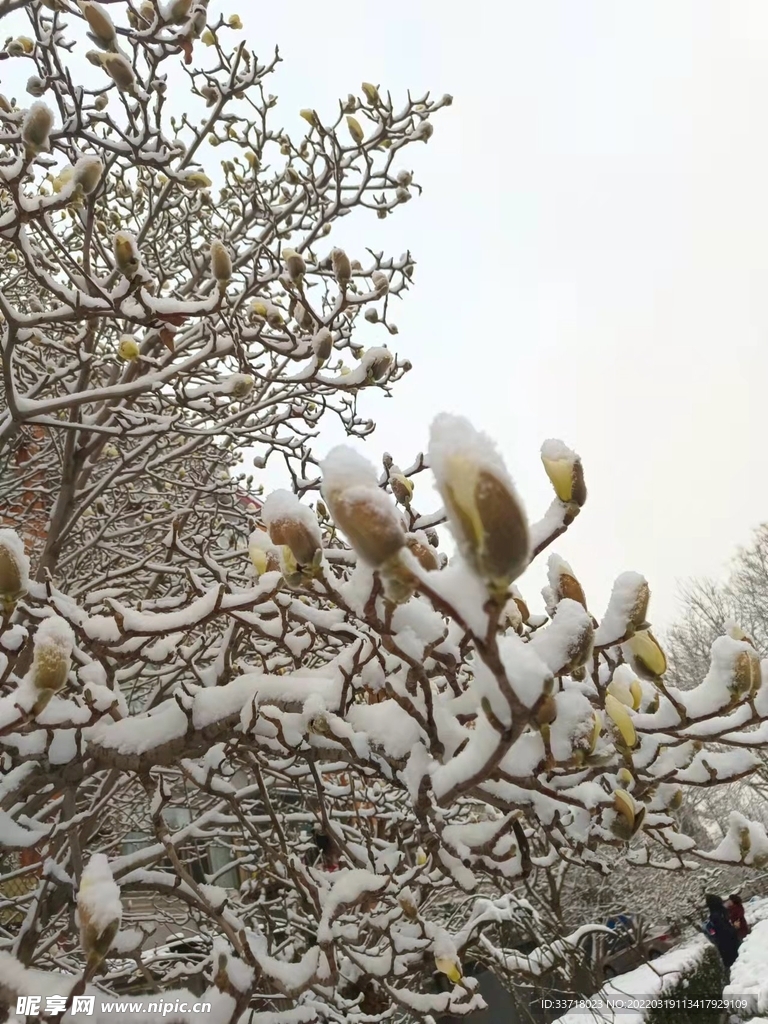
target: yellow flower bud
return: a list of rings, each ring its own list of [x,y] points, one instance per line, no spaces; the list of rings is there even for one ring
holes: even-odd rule
[[[242,20],[239,15],[235,14],[229,17],[228,22],[229,27],[234,30],[242,30],[243,26]]]
[[[287,248],[282,251],[283,258],[286,269],[292,281],[297,282],[302,280],[306,272],[306,267],[304,259],[295,250]]]
[[[366,98],[371,105],[375,105],[380,102],[380,98],[378,90],[372,83],[363,82],[361,88]]]
[[[464,559],[486,583],[493,597],[506,601],[508,585],[523,572],[529,561],[530,538],[525,513],[495,445],[463,417],[441,414],[433,423],[430,440],[429,461],[446,508],[451,527]]]
[[[113,236],[113,252],[118,269],[129,279],[135,277],[140,267],[140,261],[134,236],[128,232],[120,231]]]
[[[423,848],[419,847],[416,852],[416,861],[417,865],[422,866],[426,864],[427,860],[427,855]]]
[[[630,637],[626,645],[633,655],[638,671],[653,678],[662,677],[666,671],[667,666],[665,654],[649,630],[640,630]]]
[[[104,170],[104,166],[102,162],[98,157],[92,156],[86,156],[79,159],[72,170],[72,175],[76,184],[78,185],[83,194],[89,195],[95,191],[99,184]]]
[[[25,592],[29,576],[29,562],[21,538],[13,531],[9,529],[0,529],[0,607],[7,611],[12,610],[17,600]]]
[[[435,955],[435,965],[438,971],[446,975],[451,982],[455,984],[459,983],[462,979],[462,974],[460,966],[456,960],[449,958]]]
[[[25,115],[22,125],[22,138],[29,154],[34,154],[48,148],[48,141],[53,122],[53,112],[43,101],[36,101],[30,108]]]
[[[249,547],[249,554],[257,580],[263,573],[279,571],[280,567],[279,553],[276,548],[272,545],[266,532],[262,530],[257,530],[250,536]]]
[[[614,800],[614,809],[619,817],[625,821],[631,835],[635,828],[636,816],[635,802],[631,795],[622,789],[616,789],[613,794]]]
[[[317,126],[317,118],[315,112],[310,108],[304,108],[299,111],[300,115],[310,126],[315,127]]]
[[[580,507],[585,503],[587,495],[581,461],[577,454],[559,441],[549,440],[542,447],[541,456],[544,467],[559,499],[568,504],[572,503]]]
[[[193,190],[210,188],[212,184],[211,180],[203,171],[196,171],[179,179],[179,183],[183,186]]]
[[[312,340],[312,348],[319,364],[322,365],[330,356],[333,349],[333,336],[328,328],[322,327],[315,335]]]
[[[78,5],[92,32],[94,40],[106,48],[112,46],[116,39],[116,31],[115,26],[110,16],[102,6],[94,0],[77,0]]]
[[[331,258],[332,268],[337,281],[342,287],[346,287],[350,280],[352,271],[351,267],[351,263],[346,253],[341,248],[334,248],[331,252]]]
[[[104,69],[120,91],[132,94],[135,88],[135,78],[133,70],[129,62],[122,54],[114,53],[109,53],[104,55],[101,62]]]
[[[398,502],[404,506],[408,506],[414,489],[413,481],[407,478],[401,473],[391,473],[389,480],[393,494]]]
[[[75,641],[74,634],[70,626],[60,617],[56,615],[42,621],[34,637],[34,652],[32,665],[30,670],[32,683],[36,689],[53,693],[61,689],[66,682],[69,671],[72,651]]]
[[[624,704],[611,694],[607,694],[605,698],[605,710],[615,725],[624,743],[631,749],[637,744],[637,736],[634,724]]]
[[[347,127],[352,138],[356,145],[361,145],[364,140],[364,132],[358,120],[353,115],[347,115],[346,118]]]
[[[205,29],[201,36],[201,41],[207,46],[213,46],[216,42],[216,38],[213,32],[209,29]]]
[[[129,336],[123,336],[120,340],[118,347],[118,353],[120,358],[127,361],[137,360],[140,356],[140,347],[133,337]]]
[[[211,245],[210,250],[211,270],[213,278],[221,285],[226,285],[232,277],[232,263],[229,253],[223,243],[219,240],[214,240]]]

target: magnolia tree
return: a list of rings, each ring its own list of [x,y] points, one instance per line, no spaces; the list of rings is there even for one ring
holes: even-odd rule
[[[48,1016],[75,1015],[77,997],[99,990],[141,993],[144,1007],[161,991],[179,1019],[229,1022],[253,1011],[269,1022],[353,1021],[466,1014],[483,1004],[463,962],[480,957],[511,978],[541,975],[563,960],[570,939],[554,935],[524,955],[501,926],[527,912],[526,891],[560,863],[607,873],[617,850],[637,864],[681,871],[701,860],[758,865],[768,861],[764,828],[738,816],[716,850],[699,850],[675,817],[685,791],[726,784],[751,774],[768,736],[760,660],[743,634],[719,637],[705,678],[686,692],[665,682],[666,660],[648,622],[649,586],[636,572],[621,575],[599,623],[572,568],[551,555],[545,615],[533,615],[513,581],[574,522],[587,497],[581,461],[564,443],[547,441],[541,456],[555,496],[540,520],[529,520],[495,445],[460,417],[442,415],[433,423],[429,450],[402,471],[388,455],[379,470],[350,448],[335,448],[319,466],[312,445],[323,415],[336,417],[351,436],[373,429],[356,407],[364,388],[388,390],[409,367],[387,345],[361,346],[359,335],[395,336],[391,308],[412,280],[413,261],[370,251],[358,262],[327,238],[337,220],[358,207],[386,217],[417,189],[400,151],[431,136],[431,115],[450,100],[411,99],[400,109],[372,83],[342,102],[333,118],[307,107],[301,139],[271,126],[270,63],[231,40],[240,18],[223,19],[192,0],[142,4],[5,0],[13,31],[1,56],[27,79],[26,98],[0,97],[0,309],[4,395],[1,413],[0,694],[0,999],[13,1009],[20,995],[62,995]],[[292,486],[269,494],[256,517],[252,480],[237,474],[246,456],[259,470],[278,461]],[[415,481],[430,470],[444,507],[419,509]],[[192,939],[164,949],[156,925],[163,916]],[[226,849],[227,861],[200,871],[199,850]],[[449,525],[458,549],[449,561],[436,528]],[[190,993],[203,996],[209,1011],[194,1010]]]

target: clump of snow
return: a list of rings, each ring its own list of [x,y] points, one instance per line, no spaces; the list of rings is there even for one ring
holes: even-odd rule
[[[600,647],[607,647],[615,644],[625,636],[638,600],[639,593],[646,584],[645,577],[635,572],[628,571],[618,576],[614,584],[608,606],[600,624],[595,633],[595,644]]]
[[[92,926],[98,936],[117,923],[118,928],[122,917],[122,906],[119,887],[114,880],[108,859],[105,854],[93,854],[83,872],[77,896],[77,906],[82,926]]]
[[[578,689],[569,688],[555,694],[556,716],[550,727],[550,745],[553,755],[557,761],[566,761],[572,756],[575,745],[583,742],[592,735],[595,723],[595,712],[589,700]]]
[[[748,819],[739,812],[734,811],[730,814],[728,831],[722,841],[714,850],[700,853],[701,857],[719,862],[742,863],[748,866],[764,867],[768,862],[768,835],[764,826],[760,823]]]
[[[690,718],[698,718],[708,716],[727,706],[738,693],[734,677],[737,657],[742,654],[754,655],[754,649],[747,642],[736,640],[729,636],[721,636],[716,639],[712,645],[709,671],[701,683],[692,690],[679,692],[676,697],[685,707]]]
[[[529,645],[549,668],[552,673],[559,674],[587,642],[591,648],[593,629],[591,616],[579,602],[565,597],[558,603],[556,611],[550,625],[534,634]],[[589,655],[588,649],[581,663],[585,663]]]
[[[321,464],[324,494],[328,492],[344,491],[353,487],[373,488],[378,490],[378,480],[376,471],[370,461],[346,445],[338,445],[331,450]]]
[[[552,673],[538,651],[529,643],[525,643],[513,632],[499,638],[499,653],[506,677],[516,697],[527,707],[532,707],[552,683]],[[479,657],[475,658],[473,687],[480,699],[486,696],[496,717],[505,724],[511,723],[511,710],[508,701],[493,672]]]

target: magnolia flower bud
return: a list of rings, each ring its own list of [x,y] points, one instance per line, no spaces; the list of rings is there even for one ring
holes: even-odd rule
[[[270,539],[274,544],[287,547],[293,555],[298,566],[310,566],[316,563],[322,550],[322,537],[315,513],[301,503],[294,493],[286,490],[278,490],[269,495],[262,509],[261,518],[269,533]]]
[[[118,347],[118,354],[120,358],[126,361],[130,361],[137,360],[140,356],[140,347],[133,337],[129,336],[123,336],[120,340]]]
[[[198,170],[190,173],[179,179],[179,184],[191,190],[206,189],[211,187],[212,183],[211,179],[202,171]]]
[[[328,328],[322,327],[314,336],[311,343],[313,351],[317,360],[318,364],[324,363],[330,356],[333,349],[333,336]]]
[[[640,630],[627,640],[626,645],[633,657],[640,674],[655,678],[663,676],[666,671],[667,665],[665,654],[653,636],[650,630]]]
[[[302,280],[306,272],[306,267],[304,259],[294,249],[286,248],[282,253],[285,266],[290,278],[294,282],[298,282]]]
[[[462,974],[459,962],[456,959],[452,958],[435,955],[435,965],[438,971],[446,975],[451,982],[455,984],[459,983],[462,979]]]
[[[7,612],[11,611],[19,597],[26,591],[29,580],[29,560],[26,554],[22,540],[15,532],[9,529],[0,529],[0,606]]]
[[[390,473],[389,481],[393,494],[398,502],[405,506],[410,505],[410,500],[413,493],[414,487],[413,481],[407,478],[400,472]]]
[[[11,57],[20,57],[32,53],[34,49],[34,44],[33,40],[25,36],[20,36],[11,40],[6,44],[5,51]]]
[[[425,571],[435,571],[439,570],[440,566],[437,554],[429,544],[424,542],[418,534],[408,534],[406,538],[406,545],[411,552]]]
[[[74,634],[68,623],[59,616],[55,615],[44,620],[38,628],[34,638],[34,649],[33,662],[30,670],[32,683],[36,689],[52,694],[61,689],[66,682],[70,666],[71,655],[75,642]]]
[[[395,507],[385,493],[380,490],[375,471],[369,462],[350,449],[340,445],[332,450],[322,464],[323,477],[322,492],[333,518],[362,559],[374,568],[379,568],[396,555],[405,544],[405,533]]]
[[[386,274],[378,270],[372,272],[371,277],[375,293],[379,297],[381,297],[387,293],[389,289],[389,280]]]
[[[92,32],[93,40],[105,48],[109,48],[116,42],[116,31],[115,26],[110,16],[102,6],[94,0],[77,0],[78,5]]]
[[[624,743],[630,749],[637,745],[637,736],[634,724],[625,705],[612,694],[607,694],[605,698],[605,710],[615,725]]]
[[[97,111],[103,111],[107,107],[109,100],[108,96],[105,94],[99,94],[94,100],[94,106]]]
[[[756,693],[761,685],[761,668],[760,659],[755,651],[741,651],[736,657],[733,666],[733,680],[732,689],[736,696],[746,693]]]
[[[73,169],[73,177],[75,182],[79,187],[84,195],[89,195],[94,192],[98,186],[104,170],[104,166],[102,162],[98,157],[92,156],[84,156],[78,160]]]
[[[348,256],[341,248],[334,248],[331,252],[331,262],[333,271],[337,281],[342,287],[346,287],[350,280],[351,276],[351,264]]]
[[[361,88],[366,98],[371,105],[376,105],[381,101],[377,87],[372,84],[367,82],[363,82]]]
[[[549,725],[557,718],[557,703],[552,695],[545,694],[537,702],[533,710],[533,720],[538,727]]]
[[[265,573],[279,571],[280,567],[279,552],[270,541],[268,534],[264,531],[256,529],[252,534],[249,540],[249,554],[257,579]]]
[[[373,381],[378,381],[383,379],[388,373],[394,361],[394,357],[390,351],[384,347],[371,348],[363,354],[362,362],[366,369],[368,378]]]
[[[364,140],[364,132],[358,120],[350,114],[346,116],[346,121],[349,132],[356,145],[361,145]]]
[[[227,393],[238,399],[243,399],[251,392],[254,384],[254,380],[252,376],[244,374],[232,374],[227,381]]]
[[[527,521],[518,497],[494,446],[465,419],[443,414],[433,424],[430,445],[430,463],[436,476],[438,488],[445,503],[452,529],[465,559],[486,583],[494,594],[505,597],[509,584],[522,573],[529,561],[529,537]]]
[[[217,282],[222,286],[227,284],[232,276],[232,264],[230,256],[224,244],[219,240],[214,240],[211,244],[210,251],[211,269],[212,275]]]
[[[77,896],[77,910],[79,921],[82,948],[91,963],[100,963],[108,952],[119,929],[122,917],[122,907],[119,887],[114,880],[107,857],[103,854],[94,854],[83,872]]]
[[[46,91],[47,87],[46,82],[38,76],[31,76],[28,80],[26,86],[26,91],[31,95],[37,97],[42,97]]]
[[[183,24],[187,19],[192,8],[193,0],[171,0],[164,14],[165,20],[173,24]]]
[[[315,113],[313,109],[308,108],[304,108],[300,110],[300,115],[310,126],[315,127],[317,126],[317,118]]]
[[[22,125],[22,137],[28,153],[34,154],[49,148],[49,136],[53,123],[53,112],[44,102],[38,101],[32,105],[25,115]]]
[[[561,442],[556,440],[547,440],[542,447],[541,456],[545,470],[555,490],[557,497],[566,504],[572,503],[580,507],[585,503],[587,495],[581,461],[578,455]]]
[[[233,13],[228,19],[227,23],[230,28],[234,30],[242,30],[243,26],[242,20],[239,15]]]
[[[548,564],[548,578],[554,599],[554,603],[567,599],[576,601],[586,609],[586,599],[582,588],[569,565],[557,555],[551,555]]]
[[[113,236],[113,250],[117,266],[126,278],[131,279],[137,275],[140,265],[138,250],[134,236],[126,231],[120,231]]]
[[[133,70],[129,62],[122,54],[114,53],[108,53],[101,58],[101,65],[120,91],[132,94],[135,88],[135,78]]]
[[[619,817],[625,822],[631,836],[635,829],[636,816],[635,801],[629,793],[622,789],[618,789],[614,791],[614,809]]]

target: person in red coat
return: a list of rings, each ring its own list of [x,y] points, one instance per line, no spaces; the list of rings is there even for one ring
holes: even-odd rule
[[[741,941],[749,934],[750,930],[749,926],[746,920],[744,907],[740,896],[734,894],[729,896],[727,906],[730,920]]]

